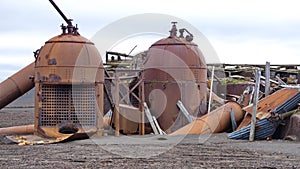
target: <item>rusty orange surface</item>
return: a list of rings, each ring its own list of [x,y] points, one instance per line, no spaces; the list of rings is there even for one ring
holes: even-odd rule
[[[276,108],[277,107],[281,105],[289,99],[294,96],[299,92],[299,89],[289,88],[284,88],[260,100],[259,101],[257,107],[257,113],[256,117],[257,119],[261,119],[266,117],[270,117],[270,112]],[[251,122],[251,115],[253,111],[253,105],[251,105],[246,107],[245,107],[242,109],[248,113],[249,113],[243,120],[242,122],[237,129],[239,129],[250,124]]]
[[[226,131],[231,125],[230,111],[232,110],[234,113],[235,118],[236,122],[237,122],[241,121],[244,115],[244,113],[242,109],[238,103],[234,102],[229,102],[224,105],[213,111],[197,119],[191,123],[170,134],[171,135],[175,135],[196,134],[203,134],[218,133]]]
[[[35,65],[35,125],[35,135],[50,137],[57,137],[58,133],[57,133],[59,126],[64,126],[66,124],[74,125],[74,129],[79,128],[79,133],[83,133],[87,130],[93,130],[102,131],[104,122],[103,121],[103,97],[104,69],[101,57],[96,47],[92,42],[76,33],[69,32],[68,34],[63,33],[48,40],[37,53]]]
[[[0,128],[0,134],[10,134],[8,135],[17,134],[33,134],[34,130],[34,126],[33,124],[31,125],[15,126],[12,127]]]
[[[154,43],[149,49],[144,67],[143,76],[145,84],[145,100],[150,109],[150,111],[157,119],[162,129],[167,132],[173,132],[176,127],[174,126],[179,113],[179,109],[176,104],[180,100],[192,116],[199,117],[206,114],[207,101],[206,97],[207,83],[207,69],[204,57],[196,44],[185,39],[175,36],[169,36]]]
[[[4,81],[0,83],[0,109],[4,107],[13,101],[27,92],[34,87],[34,83],[32,79],[29,78],[34,76],[34,63],[32,63],[30,64],[10,77]]]

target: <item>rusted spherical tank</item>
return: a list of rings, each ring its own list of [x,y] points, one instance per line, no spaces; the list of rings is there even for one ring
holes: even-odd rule
[[[61,83],[66,83],[70,84],[79,83],[90,83],[92,82],[103,83],[104,79],[104,69],[100,55],[97,49],[92,42],[85,38],[79,35],[71,34],[63,34],[54,37],[47,41],[43,47],[41,48],[38,56],[36,60],[35,71],[36,69],[36,82]]]
[[[143,77],[145,82],[145,99],[150,109],[151,114],[156,117],[162,129],[168,132],[171,132],[181,127],[187,123],[186,117],[182,114],[176,104],[180,100],[188,111],[191,116],[199,117],[206,113],[207,109],[207,101],[206,97],[207,83],[206,85],[207,77],[207,67],[203,56],[197,45],[192,42],[192,35],[187,31],[190,35],[184,38],[183,35],[183,29],[180,30],[181,35],[177,37],[177,29],[174,23],[169,37],[160,40],[154,43],[149,49],[148,55],[144,65]]]
[[[69,133],[93,131],[100,131],[102,126],[103,96],[104,69],[100,55],[98,51],[92,42],[78,34],[74,27],[66,33],[64,29],[62,34],[54,37],[47,41],[43,47],[36,53],[35,72],[35,122],[35,133],[57,138],[58,133]]]

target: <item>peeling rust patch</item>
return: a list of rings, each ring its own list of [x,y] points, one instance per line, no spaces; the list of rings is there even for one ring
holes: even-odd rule
[[[51,59],[48,60],[48,65],[56,65],[57,63],[55,58]]]
[[[61,77],[57,75],[53,74],[50,74],[49,77],[49,81],[52,82],[60,82],[61,81]]]

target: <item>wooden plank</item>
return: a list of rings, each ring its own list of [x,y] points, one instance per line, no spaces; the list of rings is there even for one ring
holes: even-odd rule
[[[115,75],[115,84],[114,99],[115,104],[114,105],[115,122],[114,125],[115,123],[115,136],[119,136],[120,132],[119,133],[120,129],[120,122],[119,118],[120,120],[119,109],[119,81],[117,73]]]
[[[250,133],[249,137],[249,141],[254,141],[255,132],[256,116],[257,108],[259,93],[260,77],[261,73],[259,69],[257,67],[256,71],[255,76],[256,74],[255,79],[255,86],[254,93],[253,110],[251,120]]]
[[[144,79],[139,87],[139,96],[141,101],[139,102],[141,114],[141,122],[139,124],[139,131],[140,135],[144,135],[145,133],[145,112],[144,103],[145,99],[144,94]]]
[[[270,62],[266,62],[265,73],[265,96],[268,96],[270,93]]]

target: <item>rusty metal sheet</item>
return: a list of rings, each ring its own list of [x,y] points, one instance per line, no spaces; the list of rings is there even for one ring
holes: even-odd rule
[[[270,112],[287,101],[289,99],[296,95],[296,94],[300,92],[300,90],[298,89],[288,88],[284,88],[260,100],[259,101],[257,107],[258,107],[257,112],[256,118],[259,120],[260,119],[267,118],[271,116],[271,114]],[[253,106],[251,105],[247,107],[245,107],[242,109],[248,113],[245,117],[242,122],[237,129],[239,130],[240,129],[245,126],[249,125],[251,122],[251,117]]]
[[[50,135],[49,131],[45,131],[48,132],[46,135],[48,136],[52,136],[52,138],[47,138],[47,139],[39,137],[40,136],[34,136],[34,126],[35,125],[31,124],[29,125],[17,126],[2,128],[0,128],[0,134],[6,134],[11,136],[7,136],[10,140],[17,143],[21,143],[21,145],[27,145],[42,144],[55,143],[72,139],[72,140],[79,139],[87,138],[87,136],[91,136],[96,133],[95,131],[91,130],[78,131],[77,133],[71,134],[66,134],[58,133],[54,130],[52,128],[51,133]],[[103,120],[106,126],[105,127],[109,128],[110,120],[111,122],[111,117],[104,117],[104,119]]]
[[[81,139],[90,138],[88,137],[94,133],[76,133],[74,134],[62,134],[57,137],[51,138],[40,137],[35,135],[14,136],[6,136],[7,138],[13,142],[17,143],[20,146],[31,145],[50,144],[64,142]]]
[[[256,122],[255,127],[254,139],[257,140],[269,139],[279,137],[277,136],[281,134],[281,132],[285,132],[286,134],[286,130],[284,131],[278,131],[278,128],[284,119],[299,111],[299,109],[296,109],[291,111],[280,114],[276,113],[272,113],[272,115],[270,117],[261,119]],[[250,126],[252,125],[247,125],[249,126],[245,126],[240,129],[228,134],[228,137],[232,139],[249,139],[250,131]],[[299,127],[298,130],[300,129]],[[277,134],[276,132],[277,130]]]
[[[237,123],[243,119],[244,113],[242,109],[238,103],[234,102],[229,102],[224,105],[213,111],[197,119],[191,123],[170,134],[171,135],[199,134],[203,134],[218,133],[223,132],[230,128],[231,123],[230,112],[231,111],[233,111],[235,119]]]

